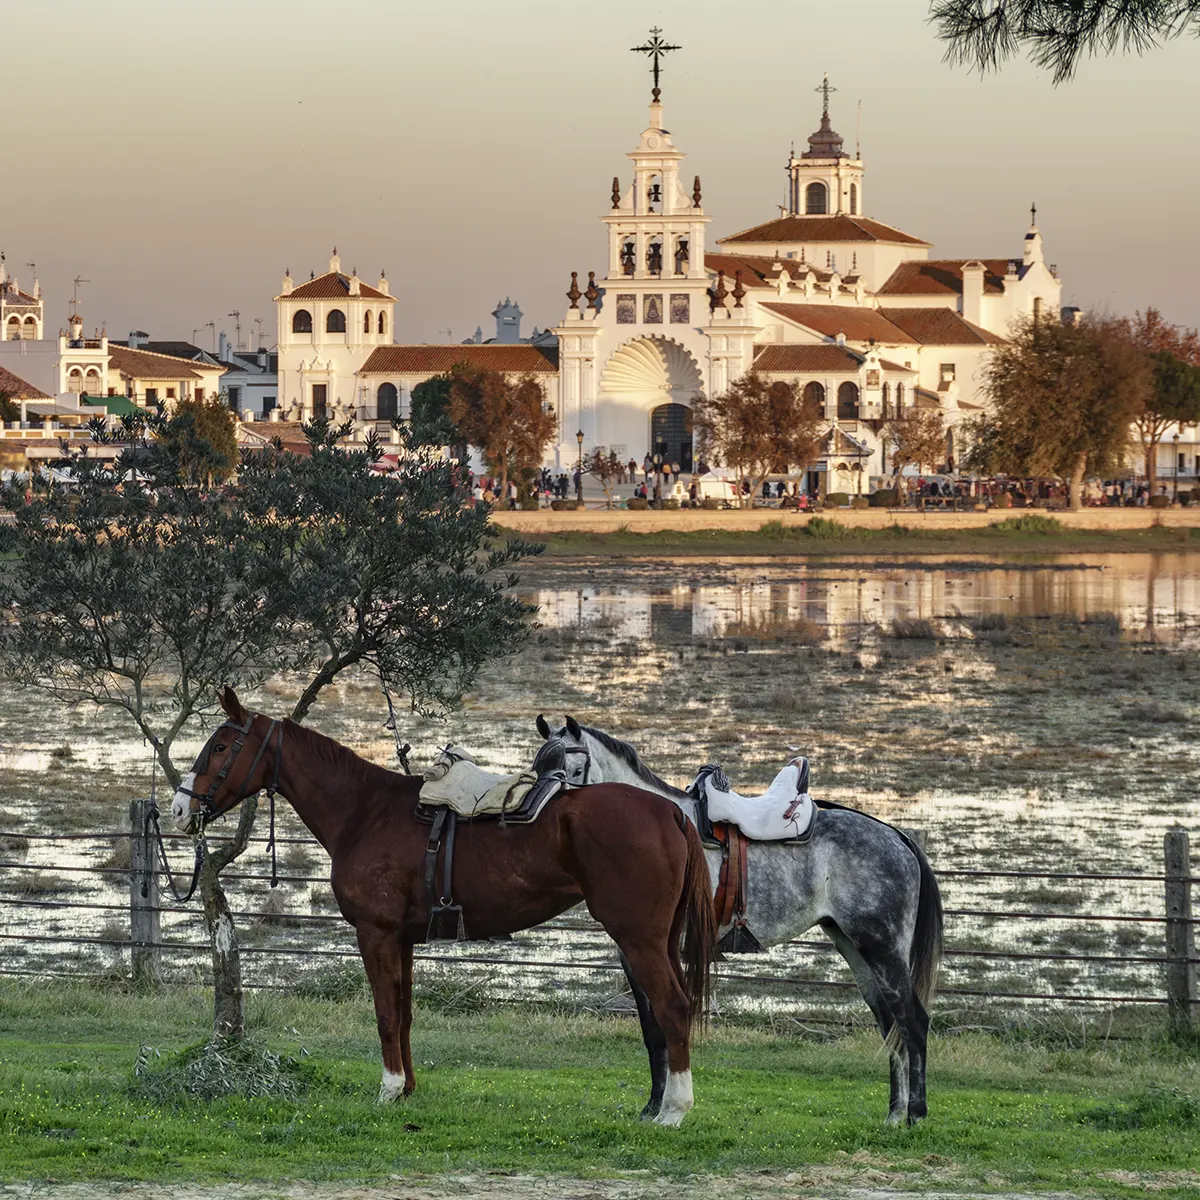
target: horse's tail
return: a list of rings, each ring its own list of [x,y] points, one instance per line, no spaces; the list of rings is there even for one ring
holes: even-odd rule
[[[913,839],[905,837],[906,842],[918,860],[920,872],[920,882],[917,915],[909,961],[911,978],[916,995],[927,1012],[935,998],[943,947],[944,914],[939,885],[923,850]]]
[[[677,912],[677,921],[682,915],[683,929],[681,953],[691,1022],[702,1026],[706,1023],[711,992],[711,965],[715,958],[719,931],[713,901],[708,867],[698,831],[681,811],[676,813],[686,840],[687,855],[683,888]]]

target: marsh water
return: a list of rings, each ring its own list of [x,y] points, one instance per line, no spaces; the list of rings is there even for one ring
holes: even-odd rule
[[[634,743],[658,774],[684,785],[704,762],[719,760],[741,792],[761,790],[797,747],[811,758],[813,793],[923,832],[948,905],[946,990],[1161,996],[1161,965],[1132,961],[1163,953],[1162,924],[1098,920],[1102,915],[1163,915],[1161,881],[1061,880],[1052,873],[1159,875],[1167,827],[1198,828],[1196,715],[1200,704],[1200,554],[1070,556],[1018,562],[935,559],[606,559],[535,562],[521,582],[538,611],[539,635],[518,657],[488,667],[461,710],[443,723],[401,716],[401,731],[421,763],[449,739],[472,749],[484,766],[511,770],[529,763],[538,742],[533,719],[541,711],[556,725],[566,712]],[[113,714],[59,706],[30,692],[0,695],[0,829],[7,834],[122,830],[131,796],[147,793],[149,754]],[[85,934],[120,941],[128,886],[122,876],[63,871],[63,867],[121,863],[122,841],[26,842],[7,838],[0,877],[0,910],[4,934]],[[244,921],[244,939],[261,952],[287,945],[353,951],[348,929],[335,923],[288,920],[331,911],[320,849],[297,843],[286,847],[286,873],[307,878],[270,893],[262,878],[233,885],[241,911],[268,914]],[[360,676],[328,689],[309,721],[377,762],[395,762],[378,685]],[[594,1004],[619,991],[618,979],[602,971],[502,967],[493,962],[473,966],[479,989],[501,997],[524,989]],[[611,950],[582,914],[504,946],[463,946],[451,955],[610,964]],[[122,949],[8,939],[11,966],[23,969],[93,969],[122,963]],[[839,959],[811,946],[788,946],[735,962],[729,971],[846,981]],[[298,962],[263,953],[250,955],[246,971],[261,982],[306,978],[326,987],[339,960],[314,955]],[[813,1012],[836,995],[728,985],[728,1000]],[[250,699],[266,712],[290,708],[296,682],[278,677]],[[164,941],[202,941],[198,912],[164,915]],[[202,972],[203,954],[168,953],[169,974]],[[78,899],[113,908],[71,910],[28,903]],[[261,842],[241,860],[245,873],[264,873]],[[986,957],[996,951],[1057,954],[1037,962]],[[1048,878],[957,873],[1046,871]],[[303,834],[287,813],[285,833]],[[172,851],[185,867],[186,843]]]

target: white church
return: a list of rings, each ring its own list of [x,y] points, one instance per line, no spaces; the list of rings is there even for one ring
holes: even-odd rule
[[[280,417],[351,416],[366,423],[407,416],[412,387],[459,362],[539,378],[559,418],[559,438],[547,454],[551,466],[575,462],[580,431],[585,449],[603,445],[625,458],[657,452],[688,470],[694,465],[689,410],[696,393],[718,395],[747,371],[793,382],[822,405],[829,425],[821,468],[828,490],[866,492],[871,477],[889,474],[879,430],[883,420],[912,405],[940,408],[947,426],[946,466],[955,468],[959,424],[980,408],[981,366],[1017,317],[1061,311],[1061,284],[1055,268],[1046,263],[1037,223],[1030,223],[1020,253],[1009,258],[933,259],[929,242],[866,216],[865,164],[832,128],[827,80],[819,127],[788,163],[788,205],[762,224],[718,238],[710,251],[700,178],[684,173],[684,156],[666,126],[656,73],[647,122],[623,177],[613,177],[610,209],[600,217],[608,241],[604,271],[572,274],[568,305],[553,344],[398,345],[392,341],[396,303],[383,276],[373,288],[332,257],[329,272],[298,285],[288,275],[277,298]]]

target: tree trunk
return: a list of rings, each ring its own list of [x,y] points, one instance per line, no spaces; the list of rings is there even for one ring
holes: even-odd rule
[[[1069,505],[1072,510],[1081,510],[1083,506],[1083,485],[1087,462],[1087,454],[1084,452],[1079,454],[1073,467],[1069,481]]]
[[[200,887],[211,946],[215,995],[213,1033],[214,1041],[241,1041],[245,1034],[245,1022],[239,948],[231,912],[220,878],[220,872],[244,851],[252,829],[257,809],[257,797],[251,797],[243,802],[234,839],[207,853],[200,875]]]
[[[1144,464],[1148,490],[1148,496],[1156,495],[1157,479],[1157,451],[1160,440],[1156,438],[1151,440],[1145,447]]]

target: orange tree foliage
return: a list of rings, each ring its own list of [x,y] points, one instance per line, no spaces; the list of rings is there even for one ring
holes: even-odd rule
[[[757,495],[765,478],[770,474],[804,470],[819,456],[821,435],[826,423],[819,403],[804,398],[795,382],[769,381],[755,372],[739,378],[723,395],[711,398],[698,394],[693,404],[693,425],[703,456],[710,462],[724,464],[735,469],[740,477],[749,481],[751,497]]]
[[[991,411],[972,425],[971,466],[986,472],[1033,477],[1055,476],[1069,481],[1072,508],[1082,505],[1082,484],[1088,475],[1115,474],[1123,470],[1133,422],[1145,406],[1153,383],[1150,359],[1134,342],[1124,322],[1090,317],[1072,326],[1048,320],[1019,322],[1007,342],[996,348],[986,367],[985,385]]]
[[[1132,340],[1151,357],[1153,364],[1153,384],[1145,405],[1134,421],[1144,453],[1144,471],[1152,495],[1156,492],[1158,447],[1169,426],[1178,423],[1193,423],[1200,420],[1200,336],[1195,329],[1186,330],[1164,321],[1160,312],[1152,307],[1137,315],[1127,325]]]
[[[490,470],[499,478],[498,496],[506,497],[508,481],[540,465],[544,450],[554,435],[556,420],[554,411],[547,409],[541,384],[529,374],[514,379],[501,372],[481,370],[461,365],[453,368],[447,415],[464,440],[479,449]]]
[[[946,460],[946,434],[941,411],[934,409],[921,409],[914,405],[905,409],[897,416],[886,421],[881,430],[897,483],[905,466],[912,465],[919,469],[937,467]]]

